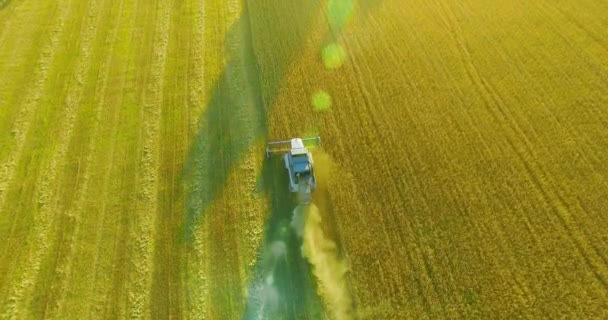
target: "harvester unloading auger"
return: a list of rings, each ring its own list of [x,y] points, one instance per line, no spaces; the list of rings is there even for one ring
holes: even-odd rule
[[[289,176],[289,188],[292,193],[298,193],[300,203],[305,205],[310,203],[313,191],[316,187],[316,180],[313,167],[313,158],[307,147],[305,146],[305,142],[312,142],[315,144],[310,147],[319,146],[322,139],[318,136],[314,138],[294,138],[290,140],[268,142],[266,149],[266,154],[269,159],[274,153],[284,153],[283,158],[284,164]],[[277,147],[280,149],[273,149]]]

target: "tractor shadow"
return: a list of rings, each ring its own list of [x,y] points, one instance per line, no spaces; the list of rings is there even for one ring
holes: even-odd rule
[[[296,196],[289,191],[287,174],[280,156],[265,160],[263,170],[261,182],[264,193],[268,195],[269,199],[270,214],[265,225],[263,245],[258,256],[248,291],[248,299],[243,320],[258,319],[320,319],[324,318],[323,306],[317,292],[316,283],[313,277],[309,263],[303,256],[301,252],[302,241],[296,234],[291,225],[294,210],[297,206]]]

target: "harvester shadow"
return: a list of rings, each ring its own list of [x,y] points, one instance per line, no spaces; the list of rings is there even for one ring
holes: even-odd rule
[[[248,149],[258,141],[263,141],[268,139],[267,118],[290,64],[296,60],[310,33],[312,22],[321,11],[321,0],[293,1],[276,0],[260,1],[242,0],[242,15],[230,28],[226,37],[226,67],[213,87],[205,110],[198,120],[192,144],[185,157],[183,170],[178,179],[184,190],[184,207],[183,220],[175,233],[176,247],[187,253],[193,243],[194,231],[204,218],[203,213],[208,212],[213,201],[220,196],[230,173],[238,162],[243,159]],[[286,241],[287,262],[283,266],[277,264],[277,283],[281,279],[281,292],[294,295],[293,302],[285,304],[286,314],[296,315],[301,305],[295,301],[299,299],[297,287],[314,285],[314,281],[304,279],[310,276],[307,265],[300,254],[300,246],[292,233]],[[295,206],[286,200],[291,198],[286,189],[286,181],[278,182],[285,177],[282,168],[269,169],[269,163],[264,163],[264,172],[259,178],[270,183],[271,206],[272,212],[266,226],[266,244],[271,243],[277,231],[290,215]],[[265,268],[261,253],[255,271],[260,272]],[[318,299],[309,298],[308,305],[318,303]],[[238,302],[240,297],[230,299]]]
[[[11,2],[11,0],[0,0],[0,10],[1,10],[7,7]]]
[[[216,214],[210,210],[213,201],[220,196],[230,174],[252,146],[258,141],[267,139],[267,115],[279,91],[279,87],[291,62],[296,60],[308,34],[313,19],[318,13],[320,0],[291,2],[282,0],[256,1],[243,0],[242,16],[234,22],[226,35],[226,64],[222,73],[209,93],[210,99],[198,121],[192,144],[185,157],[183,170],[178,179],[184,190],[184,207],[183,220],[176,230],[175,239],[176,250],[180,250],[186,255],[192,249],[195,231],[206,215]],[[206,275],[212,281],[208,295],[214,305],[231,305],[230,310],[241,310],[245,301],[241,293],[239,280],[234,281],[218,269]],[[227,263],[217,254],[211,264],[222,265]],[[283,265],[277,264],[278,275],[287,274]],[[269,229],[274,230],[274,222],[269,222]],[[226,255],[238,255],[238,252],[230,252]],[[275,212],[281,211],[276,207]]]
[[[262,185],[270,200],[270,215],[266,222],[262,249],[258,256],[249,288],[247,305],[243,320],[263,318],[264,319],[319,319],[323,318],[324,313],[308,261],[303,257],[301,249],[302,241],[290,225],[294,210],[297,206],[296,197],[288,189],[288,178],[281,159],[277,157],[272,159],[267,159],[264,163]],[[272,298],[264,288],[271,288],[276,294],[276,301]]]
[[[189,246],[192,242],[192,232],[200,222],[201,216],[219,194],[227,181],[228,175],[237,162],[244,157],[247,149],[257,141],[267,139],[267,116],[289,64],[296,56],[304,43],[314,16],[318,13],[320,0],[292,2],[276,0],[262,2],[243,0],[243,14],[232,26],[227,34],[226,49],[228,57],[226,67],[215,85],[209,102],[197,125],[197,131],[190,149],[186,157],[181,179],[185,189],[185,214],[181,232],[182,240]],[[268,28],[268,21],[277,23],[276,27]],[[285,14],[293,15],[295,19],[290,19]]]
[[[251,40],[248,15],[245,11],[242,17],[233,25],[227,36],[229,55],[228,62],[223,73],[214,86],[214,90],[205,112],[198,122],[198,131],[185,161],[183,176],[186,192],[185,217],[183,234],[187,244],[191,244],[193,228],[200,222],[201,214],[220,193],[235,162],[244,155],[249,145],[253,144],[255,137],[266,135],[266,112],[261,93],[260,76]]]
[[[243,157],[248,148],[258,140],[268,140],[267,115],[278,93],[280,85],[291,62],[295,60],[310,31],[313,18],[320,12],[321,0],[291,2],[279,0],[274,0],[262,2],[243,0],[243,11],[241,17],[233,24],[228,32],[226,41],[227,65],[214,86],[210,99],[204,113],[198,120],[196,133],[191,147],[186,156],[183,171],[180,178],[185,188],[185,212],[184,221],[180,233],[186,244],[192,244],[192,232],[200,222],[203,213],[220,193],[225,184],[229,173],[237,161]],[[377,7],[383,0],[366,0],[366,9]],[[260,21],[272,21],[277,23],[276,27],[270,28]],[[326,42],[335,41],[336,36],[330,32],[326,38]]]

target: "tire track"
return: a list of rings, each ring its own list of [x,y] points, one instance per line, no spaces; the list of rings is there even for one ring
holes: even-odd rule
[[[548,185],[553,192],[543,191],[543,194],[549,199],[553,198],[555,202],[551,205],[559,214],[561,209],[571,210],[579,209],[578,212],[584,213],[587,217],[591,217],[590,213],[585,211],[581,206],[580,201],[577,200],[573,203],[566,200],[564,193],[560,191],[561,187],[556,183],[554,178],[539,164],[539,161],[534,161],[535,166],[537,166],[538,183],[544,188],[541,183],[544,182]],[[584,229],[580,228],[584,241],[588,243],[605,265],[608,265],[608,261],[591,239],[590,235]],[[571,215],[570,220],[572,218],[573,232],[577,232],[577,226],[582,226],[581,222],[574,220],[575,216],[570,212],[563,214]],[[499,94],[495,87],[489,85],[502,104],[504,104],[505,98]],[[534,159],[538,159],[537,153],[530,144],[529,153],[533,155]],[[526,123],[525,119],[520,118],[515,121],[517,123]],[[535,169],[531,167],[530,170],[534,171]],[[522,130],[521,132],[522,136],[524,133]],[[566,209],[569,207],[574,209]]]
[[[149,310],[152,277],[151,273],[153,269],[154,238],[155,236],[154,227],[158,212],[158,193],[159,187],[158,183],[159,159],[159,134],[161,106],[163,97],[163,84],[165,80],[165,62],[168,50],[170,21],[172,6],[168,1],[161,0],[157,9],[158,19],[157,28],[155,32],[155,46],[153,50],[153,58],[150,68],[151,81],[143,98],[142,122],[143,126],[142,138],[143,142],[143,149],[140,155],[142,163],[138,178],[141,188],[138,196],[139,200],[136,207],[137,234],[133,235],[135,245],[130,255],[135,268],[129,279],[129,296],[128,311],[129,317],[134,318],[146,317],[145,310]]]
[[[574,243],[580,251],[582,256],[589,263],[591,268],[599,268],[604,276],[598,275],[595,269],[597,279],[606,286],[606,279],[603,277],[608,274],[606,271],[608,263],[606,257],[602,255],[598,247],[591,241],[588,233],[583,229],[579,229],[580,222],[576,221],[571,209],[567,208],[574,206],[589,217],[589,213],[584,211],[579,203],[571,204],[567,201],[554,180],[540,164],[534,160],[529,168],[527,162],[519,156],[529,173],[535,177],[535,182],[545,198],[547,202],[553,209],[563,226],[570,236],[574,239]],[[527,149],[527,153],[534,159],[538,159],[537,154],[531,143],[526,137],[525,133],[520,126],[521,123],[526,123],[525,119],[518,118],[509,111],[508,113],[513,119],[513,130],[525,139],[523,141]],[[505,98],[498,93],[497,89],[488,82],[487,87],[500,105],[506,105]],[[585,250],[592,250],[591,255],[596,255],[595,259],[599,258],[601,262],[590,260],[585,256]],[[546,189],[542,182],[548,185],[550,189]],[[583,243],[576,243],[581,240]]]
[[[601,163],[601,160],[597,157],[593,157],[593,145],[587,141],[581,141],[577,138],[583,135],[582,134],[581,130],[559,119],[557,114],[551,110],[551,106],[557,108],[557,104],[552,98],[547,101],[544,99],[539,99],[538,103],[542,106],[545,113],[560,130],[568,133],[568,138],[579,142],[578,146],[587,152],[578,152],[577,157],[583,159],[585,163],[597,173],[603,176],[603,172],[597,170],[595,163]],[[539,92],[541,97],[551,97],[550,93],[542,86],[538,84],[536,80],[530,72],[521,64],[514,62],[513,63],[519,73],[526,76],[529,84],[535,92]],[[504,57],[508,57],[508,53],[498,46],[494,48]],[[549,55],[545,55],[539,56],[538,60],[544,60],[554,62]],[[534,133],[538,136],[538,132],[531,126]],[[608,187],[608,181],[603,184]],[[530,57],[534,55],[533,53],[529,53]],[[550,151],[546,148],[545,148],[548,152]],[[591,109],[598,110],[593,108]]]
[[[585,35],[593,40],[596,44],[600,46],[604,49],[605,53],[608,53],[608,47],[607,40],[601,38],[601,36],[595,33],[593,30],[601,30],[606,26],[601,26],[597,24],[591,24],[590,21],[586,21],[587,24],[583,24],[574,17],[572,13],[565,10],[559,6],[552,2],[545,4],[545,10],[550,12],[549,7],[553,8],[553,11],[556,12],[563,17],[578,29]],[[588,26],[593,26],[594,28],[592,29]],[[550,16],[555,16],[554,14]]]
[[[484,227],[477,224],[472,224],[478,231],[479,238],[483,238],[483,233],[489,230],[495,230],[491,232],[497,239],[496,243],[500,245],[499,252],[511,252],[506,257],[513,271],[519,267],[524,266],[530,267],[527,260],[521,258],[521,253],[517,254],[512,248],[518,248],[518,242],[514,242],[511,237],[505,234],[505,230],[509,230],[509,228],[503,219],[497,219],[488,224]],[[530,221],[531,217],[519,208],[508,208],[501,205],[497,212],[505,212],[510,211],[517,214],[518,219],[522,220],[528,233],[526,234],[531,236],[535,248],[542,248],[542,241],[539,235],[543,233],[536,227],[534,221]],[[464,109],[464,113],[467,117],[468,121],[468,128],[473,128],[478,134],[479,141],[483,143],[487,151],[482,158],[493,158],[488,155],[498,153],[499,148],[493,152],[487,145],[475,123],[479,122],[473,121],[473,117],[467,109]],[[520,276],[520,272],[507,276],[518,285],[515,287],[519,295],[523,295],[522,291],[517,288],[524,288],[524,279]],[[483,192],[481,189],[475,188],[476,197],[480,197],[489,209],[493,203],[487,195],[487,191]],[[515,199],[520,198],[513,190],[511,185],[507,185],[505,190],[510,191],[509,196]],[[471,220],[475,218],[465,206],[460,206],[460,210],[467,213]],[[461,96],[466,95],[457,85],[456,88]],[[526,295],[534,297],[533,291],[527,291]],[[459,198],[466,199],[472,196],[461,195]],[[491,256],[487,256],[482,260],[490,260]],[[531,80],[529,84],[533,85],[535,83]],[[457,81],[450,77],[452,82]],[[503,55],[507,61],[507,56]],[[561,277],[565,279],[562,273]]]
[[[546,15],[546,17],[556,25],[560,26],[560,29],[556,29],[553,33],[562,39],[567,46],[572,49],[572,51],[580,61],[584,61],[591,71],[596,75],[597,81],[601,82],[604,86],[599,86],[594,82],[587,81],[590,87],[597,87],[597,91],[602,92],[602,89],[608,87],[608,69],[605,62],[595,54],[591,52],[582,45],[573,45],[577,43],[575,38],[571,36],[571,30],[580,30],[579,34],[582,34],[582,38],[592,39],[596,44],[601,46],[603,51],[608,51],[608,44],[602,42],[602,40],[586,27],[579,22],[569,14],[568,14],[558,7],[549,4],[535,3],[537,8]],[[600,108],[590,106],[587,110],[590,110],[597,118],[603,127],[607,129],[606,113]],[[561,16],[565,21],[569,21],[576,28],[563,29],[563,24],[555,19],[555,16]],[[602,159],[595,158],[596,162],[601,166],[603,165]],[[589,149],[594,145],[599,149],[603,146],[592,144]],[[555,60],[553,56],[548,56],[547,59]],[[586,155],[591,157],[594,153],[590,152]],[[582,136],[581,132],[577,131],[578,136]]]

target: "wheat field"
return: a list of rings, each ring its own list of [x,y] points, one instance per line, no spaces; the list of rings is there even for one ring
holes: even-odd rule
[[[0,0],[0,319],[516,319],[608,319],[608,28],[608,3],[603,1],[443,0],[134,0]],[[287,188],[287,177],[280,158],[265,159],[267,141],[321,135],[322,147],[313,150],[318,185],[311,206],[301,207]]]

